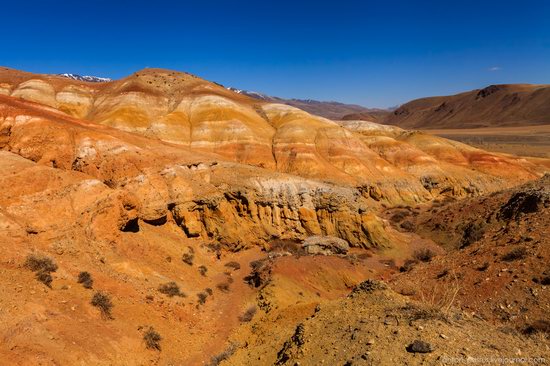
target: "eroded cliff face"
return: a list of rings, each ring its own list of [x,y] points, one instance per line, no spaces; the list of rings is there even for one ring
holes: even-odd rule
[[[298,240],[310,235],[332,235],[344,238],[356,246],[389,246],[384,224],[373,212],[374,199],[352,186],[344,187],[221,160],[218,155],[198,154],[191,150],[104,127],[82,124],[60,114],[53,114],[47,119],[35,110],[26,115],[15,113],[15,105],[10,116],[7,109],[1,123],[3,157],[18,170],[29,172],[27,184],[45,190],[25,206],[11,194],[4,202],[7,212],[16,216],[22,230],[44,233],[53,230],[73,230],[75,225],[84,229],[90,238],[116,241],[119,232],[139,230],[139,221],[160,226],[171,219],[180,226],[187,236],[221,243],[232,249],[238,249],[280,238]],[[57,171],[63,177],[70,178],[70,184],[59,186],[55,184]],[[6,170],[5,187],[11,186],[15,178]],[[51,204],[64,213],[53,216],[49,210]],[[33,211],[32,215],[25,215],[26,210]],[[20,192],[22,200],[27,192]],[[51,195],[51,200],[44,198]]]

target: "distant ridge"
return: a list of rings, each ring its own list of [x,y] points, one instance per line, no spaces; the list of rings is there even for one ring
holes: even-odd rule
[[[330,119],[339,120],[344,119],[344,116],[349,115],[370,115],[369,121],[378,121],[380,117],[390,112],[382,109],[369,108],[359,105],[342,103],[333,101],[319,101],[311,99],[288,99],[272,96],[257,92],[244,90],[231,87],[226,88],[241,95],[245,95],[252,98],[260,100],[289,105],[306,111],[313,114]]]
[[[440,96],[417,99],[409,102],[396,109],[386,117],[383,123],[394,125],[409,129],[428,129],[498,127],[507,127],[550,124],[550,85],[518,84],[503,84],[499,85],[491,85],[484,88],[449,96]]]

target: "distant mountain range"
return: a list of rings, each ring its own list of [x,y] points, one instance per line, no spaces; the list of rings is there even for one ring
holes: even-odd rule
[[[333,101],[320,101],[309,99],[288,99],[271,96],[261,93],[229,87],[227,89],[240,94],[248,96],[252,98],[275,103],[279,103],[289,105],[306,111],[313,114],[330,119],[337,120],[347,119],[351,116],[356,116],[363,120],[378,121],[384,116],[390,112],[390,110],[363,107],[359,105],[342,103]]]
[[[62,74],[58,74],[58,76],[66,77],[67,78],[80,81],[93,82],[109,82],[113,80],[109,78],[98,77],[94,76],[88,76],[86,75],[84,76],[76,74],[68,73],[64,73]]]

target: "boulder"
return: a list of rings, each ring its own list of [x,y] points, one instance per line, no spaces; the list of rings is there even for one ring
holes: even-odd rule
[[[325,255],[342,254],[346,254],[349,250],[349,244],[346,240],[339,238],[331,236],[310,236],[304,240],[302,245],[306,253],[312,255]]]

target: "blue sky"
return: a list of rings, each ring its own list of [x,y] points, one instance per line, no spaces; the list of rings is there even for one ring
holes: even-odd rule
[[[550,83],[550,1],[482,1],[366,1],[303,1],[297,0],[259,1],[137,1],[31,1],[6,2],[2,4],[2,30],[0,37],[0,65],[41,73],[69,72],[119,78],[145,67],[160,67],[190,72],[222,84],[284,97],[307,98],[355,103],[371,107],[389,107],[419,97],[455,93],[498,83]]]

